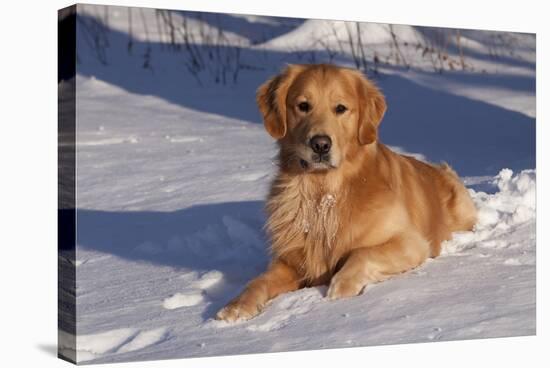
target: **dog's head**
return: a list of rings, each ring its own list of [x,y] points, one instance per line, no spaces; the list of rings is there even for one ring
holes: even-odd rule
[[[269,80],[257,90],[257,103],[263,116],[265,128],[272,137],[279,141],[281,149],[281,166],[287,169],[310,172],[325,171],[338,168],[344,160],[352,159],[362,146],[374,143],[377,139],[378,128],[386,109],[385,99],[377,87],[357,71],[319,63],[318,65],[290,65],[280,74]]]

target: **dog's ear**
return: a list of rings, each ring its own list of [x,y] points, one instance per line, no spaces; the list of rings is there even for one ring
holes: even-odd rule
[[[363,76],[360,72],[356,72],[357,84],[357,93],[359,101],[359,120],[358,137],[360,145],[364,145],[372,143],[376,141],[378,137],[378,128],[385,113],[387,108],[384,96],[374,84]]]
[[[257,92],[256,99],[259,109],[263,117],[265,129],[274,139],[282,139],[286,134],[287,129],[286,114],[286,99],[289,88],[296,76],[303,70],[303,66],[299,65],[288,65],[282,73],[269,80],[259,87]]]

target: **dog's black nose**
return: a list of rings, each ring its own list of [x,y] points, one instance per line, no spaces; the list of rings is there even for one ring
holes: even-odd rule
[[[329,152],[331,147],[331,142],[332,144],[330,137],[326,135],[317,135],[312,137],[310,141],[310,145],[313,151],[318,154],[325,154]]]

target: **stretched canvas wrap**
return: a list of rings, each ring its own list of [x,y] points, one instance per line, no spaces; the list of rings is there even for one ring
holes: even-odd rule
[[[77,363],[99,363],[304,350],[529,335],[535,334],[536,167],[535,162],[535,34],[307,19],[78,4],[59,11],[58,76],[59,106],[59,357]],[[441,255],[379,283],[368,283],[360,295],[334,300],[327,297],[328,283],[286,292],[269,301],[257,317],[235,322],[216,319],[217,312],[243,290],[249,281],[266,270],[270,261],[270,238],[266,232],[265,200],[279,169],[277,141],[267,133],[255,96],[260,85],[279,74],[290,64],[331,64],[356,70],[377,85],[388,106],[378,131],[378,138],[393,151],[433,163],[447,162],[458,173],[477,209],[479,215],[473,231],[460,231],[443,243]]]

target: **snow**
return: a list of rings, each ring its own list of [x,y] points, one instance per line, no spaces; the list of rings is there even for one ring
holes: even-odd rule
[[[184,294],[178,293],[164,300],[163,304],[164,308],[169,309],[174,309],[183,307],[187,307],[197,305],[203,301],[203,297],[201,291],[194,291],[196,292],[191,292]]]
[[[119,7],[115,6],[109,7],[86,4],[79,4],[79,12],[90,17],[89,19],[101,19],[110,29],[122,32],[129,33],[130,29],[128,19],[132,19],[131,33],[133,38],[137,41],[148,42],[164,42],[168,40],[168,36],[161,26],[159,26],[160,20],[156,9],[137,7]],[[213,37],[216,33],[216,28],[201,20],[191,17],[187,20],[192,36],[199,40],[198,36],[201,31]],[[183,21],[183,14],[201,16],[201,13],[191,12],[183,12],[171,11],[171,16],[174,24],[181,24]],[[247,44],[249,43],[247,39],[231,32],[227,32],[226,35],[232,43]],[[175,37],[183,37],[179,33]]]
[[[518,92],[518,77],[510,78],[505,78],[501,75],[490,76],[486,77],[489,81],[490,85],[475,85],[462,76],[455,77],[452,81],[442,80],[436,75],[411,71],[404,76],[416,83],[425,87],[439,91],[446,91],[452,93],[453,95],[465,97],[474,100],[481,100],[491,105],[512,111],[520,112],[532,118],[536,118],[536,105],[534,80],[535,74],[531,75],[531,79],[526,79],[520,83],[525,90],[520,95]]]
[[[478,210],[478,220],[474,232],[456,233],[452,241],[448,242],[444,248],[447,254],[457,253],[477,242],[486,248],[507,248],[514,247],[518,239],[514,237],[507,238],[512,229],[516,230],[533,222],[536,217],[536,200],[535,195],[536,189],[535,170],[526,170],[514,175],[511,169],[504,169],[491,181],[498,189],[497,193],[491,194],[469,190]],[[520,264],[518,260],[514,258],[506,259],[505,264]],[[534,263],[534,258],[529,258],[527,262]]]
[[[146,331],[141,331],[131,328],[122,328],[101,333],[85,335],[78,335],[76,342],[78,347],[77,356],[78,361],[84,361],[98,358],[109,353],[126,353],[141,349],[150,345],[158,343],[166,337],[166,329],[162,328]],[[62,349],[69,349],[65,346],[61,346]]]
[[[338,39],[346,40],[349,32],[355,38],[358,32],[355,26],[343,21],[319,20],[306,20],[305,22],[292,31],[268,41],[261,45],[266,48],[284,50],[301,49],[305,45],[309,48],[316,48],[322,50],[325,46],[320,41],[333,47],[338,47]],[[391,32],[393,31],[400,41],[416,44],[423,39],[423,35],[412,26],[406,25],[393,25],[391,30],[389,24],[371,23],[364,23],[360,25],[360,34],[368,45],[384,44],[392,40]]]
[[[265,269],[269,258],[264,228],[263,202],[277,169],[274,161],[277,146],[264,130],[254,102],[255,89],[286,62],[296,62],[292,47],[310,48],[311,32],[323,32],[316,22],[266,17],[227,15],[220,18],[236,42],[249,44],[242,57],[262,69],[243,71],[236,84],[215,84],[206,71],[200,75],[202,87],[188,74],[177,54],[161,49],[162,35],[145,37],[143,27],[135,21],[133,54],[127,54],[127,11],[123,8],[108,8],[111,33],[106,66],[99,61],[86,43],[79,44],[77,87],[77,245],[75,262],[62,252],[59,259],[62,267],[77,267],[76,290],[61,289],[61,295],[76,295],[77,325],[76,352],[70,344],[74,337],[60,331],[60,352],[86,363],[99,363],[388,344],[527,335],[535,334],[535,230],[536,210],[534,53],[529,35],[515,35],[520,45],[516,56],[498,59],[481,55],[487,33],[465,30],[472,63],[488,72],[445,72],[441,75],[419,68],[383,67],[375,81],[384,91],[390,107],[381,126],[381,139],[397,151],[428,160],[449,162],[462,176],[479,210],[479,221],[474,231],[455,234],[443,247],[443,254],[410,272],[368,287],[362,295],[351,299],[328,301],[325,287],[308,288],[277,297],[260,316],[249,321],[230,324],[212,319],[217,311],[240,292],[246,283]],[[387,25],[366,25],[372,42],[384,47]],[[422,27],[395,26],[400,38],[427,37]],[[152,46],[152,70],[143,67],[142,51]],[[105,7],[86,7],[86,17],[102,17]],[[323,198],[324,209],[338,201],[337,192]],[[154,24],[155,11],[144,10],[145,18]],[[193,22],[211,22],[193,15]],[[337,61],[351,66],[348,58]]]

